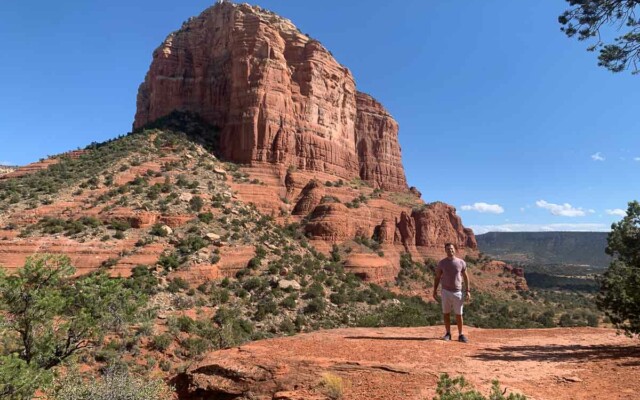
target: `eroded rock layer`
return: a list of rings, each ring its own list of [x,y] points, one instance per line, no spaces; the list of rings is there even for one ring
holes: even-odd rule
[[[197,112],[207,121],[221,130],[221,150],[226,159],[245,164],[270,163],[296,167],[300,170],[324,172],[346,179],[361,178],[375,187],[397,191],[407,191],[407,186],[397,138],[398,125],[380,103],[368,95],[357,92],[351,72],[335,60],[329,51],[318,42],[301,33],[290,21],[257,7],[222,2],[204,11],[201,15],[186,22],[181,29],[171,34],[153,54],[153,61],[144,82],[139,89],[134,128],[138,128],[177,109]]]

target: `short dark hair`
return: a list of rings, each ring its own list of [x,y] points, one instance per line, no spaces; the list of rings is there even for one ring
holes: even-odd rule
[[[450,242],[446,242],[448,243],[445,243],[444,247],[445,249],[449,246],[453,246],[455,250],[456,249],[457,249],[455,244]]]

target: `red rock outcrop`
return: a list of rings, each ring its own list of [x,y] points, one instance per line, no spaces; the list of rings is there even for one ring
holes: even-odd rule
[[[454,207],[440,202],[436,202],[426,205],[423,209],[413,211],[411,217],[415,222],[415,238],[417,246],[439,247],[443,247],[447,240],[451,241],[459,247],[477,248],[477,244],[474,236],[471,230],[463,227],[460,217],[456,215]]]
[[[407,187],[404,171],[402,167],[400,146],[398,140],[398,124],[381,104],[372,97],[364,93],[357,92],[356,97],[357,112],[356,127],[357,149],[360,166],[359,174],[361,179],[374,184],[372,186],[398,191],[405,191]]]
[[[347,207],[340,203],[326,203],[317,206],[313,211],[310,218],[310,222],[305,227],[305,233],[309,236],[331,242],[343,241],[351,239],[355,236],[355,230],[353,224],[353,219],[345,217],[348,212]]]
[[[139,88],[134,128],[138,128],[175,110],[193,111],[221,130],[221,152],[226,159],[245,164],[270,163],[296,167],[300,170],[324,172],[349,180],[358,177],[377,187],[390,190],[407,191],[407,186],[397,139],[398,125],[384,108],[371,97],[356,91],[354,79],[349,70],[337,62],[319,42],[303,34],[289,21],[265,10],[245,4],[238,5],[224,2],[204,11],[201,15],[186,22],[181,29],[171,34],[153,54],[153,61],[144,82]]]
[[[302,191],[292,213],[294,215],[306,215],[310,213],[318,205],[319,205],[325,192],[323,186],[316,180],[314,179],[309,181],[309,182]]]
[[[399,219],[396,223],[396,225],[400,235],[398,244],[404,245],[408,252],[410,246],[415,246],[416,232],[415,223],[413,219],[404,211],[402,211]]]
[[[398,271],[394,268],[389,260],[376,254],[351,254],[345,261],[344,265],[345,270],[359,277],[366,282],[371,282],[379,284],[386,282],[391,282],[395,280]]]

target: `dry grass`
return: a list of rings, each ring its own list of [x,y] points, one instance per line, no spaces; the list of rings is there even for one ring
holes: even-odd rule
[[[322,376],[322,386],[324,387],[325,393],[329,398],[334,400],[338,400],[343,398],[344,390],[344,383],[342,378],[334,374],[330,373],[324,373]]]

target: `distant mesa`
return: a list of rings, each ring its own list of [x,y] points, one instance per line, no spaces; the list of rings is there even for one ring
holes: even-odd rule
[[[612,258],[604,253],[607,245],[607,232],[490,232],[476,236],[479,249],[488,255],[502,260],[524,264],[537,264],[541,265],[556,264],[565,264],[580,265],[604,268],[608,266]]]

